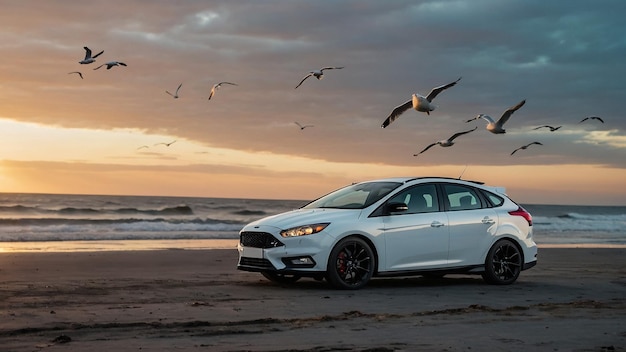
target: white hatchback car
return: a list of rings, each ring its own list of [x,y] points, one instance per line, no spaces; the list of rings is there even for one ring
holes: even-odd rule
[[[240,233],[238,270],[259,272],[272,281],[283,283],[293,282],[303,277],[325,279],[334,287],[342,289],[357,289],[365,286],[372,277],[420,275],[438,277],[451,273],[480,274],[487,283],[503,285],[515,282],[521,272],[537,264],[537,246],[533,239],[531,214],[506,196],[503,188],[489,187],[477,182],[437,177],[392,178],[356,183],[332,192],[296,210],[260,219],[245,226]]]

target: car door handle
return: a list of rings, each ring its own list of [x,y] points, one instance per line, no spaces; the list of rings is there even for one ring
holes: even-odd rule
[[[494,224],[495,222],[494,220],[488,217],[486,217],[482,219],[482,223],[485,224]]]
[[[441,227],[445,225],[445,224],[438,221],[433,221],[430,226],[433,227]]]

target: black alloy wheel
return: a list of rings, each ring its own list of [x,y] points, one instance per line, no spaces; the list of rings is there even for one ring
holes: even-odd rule
[[[485,271],[482,275],[483,279],[489,284],[502,285],[506,285],[511,284],[516,281],[521,271],[523,260],[522,254],[517,246],[511,240],[504,239],[495,243],[488,253],[485,263]]]
[[[368,243],[362,239],[357,237],[347,237],[340,241],[332,250],[329,257],[327,271],[327,279],[332,286],[339,289],[359,289],[368,283],[374,273],[376,260],[372,249]]]

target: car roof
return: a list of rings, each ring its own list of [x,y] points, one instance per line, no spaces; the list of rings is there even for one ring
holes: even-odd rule
[[[484,182],[478,181],[469,180],[465,180],[458,178],[445,177],[437,176],[424,176],[420,177],[392,177],[373,180],[363,181],[364,182],[395,182],[406,183],[411,181],[426,180],[431,179],[434,181],[456,181],[467,182],[480,185],[484,185]]]
[[[489,186],[484,184],[484,182],[472,180],[465,180],[458,178],[445,177],[437,176],[423,176],[421,177],[395,177],[385,178],[374,180],[370,180],[361,182],[361,183],[376,182],[396,182],[404,184],[414,181],[447,182],[451,181],[460,183],[465,184],[477,185],[482,187],[485,189],[498,193],[502,195],[506,195],[506,188],[499,186]]]

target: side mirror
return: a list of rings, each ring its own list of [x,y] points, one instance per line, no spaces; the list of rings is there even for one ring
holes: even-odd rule
[[[386,212],[387,214],[391,213],[404,212],[408,210],[409,209],[407,205],[408,204],[402,203],[395,202],[391,203],[388,203],[385,207]]]

